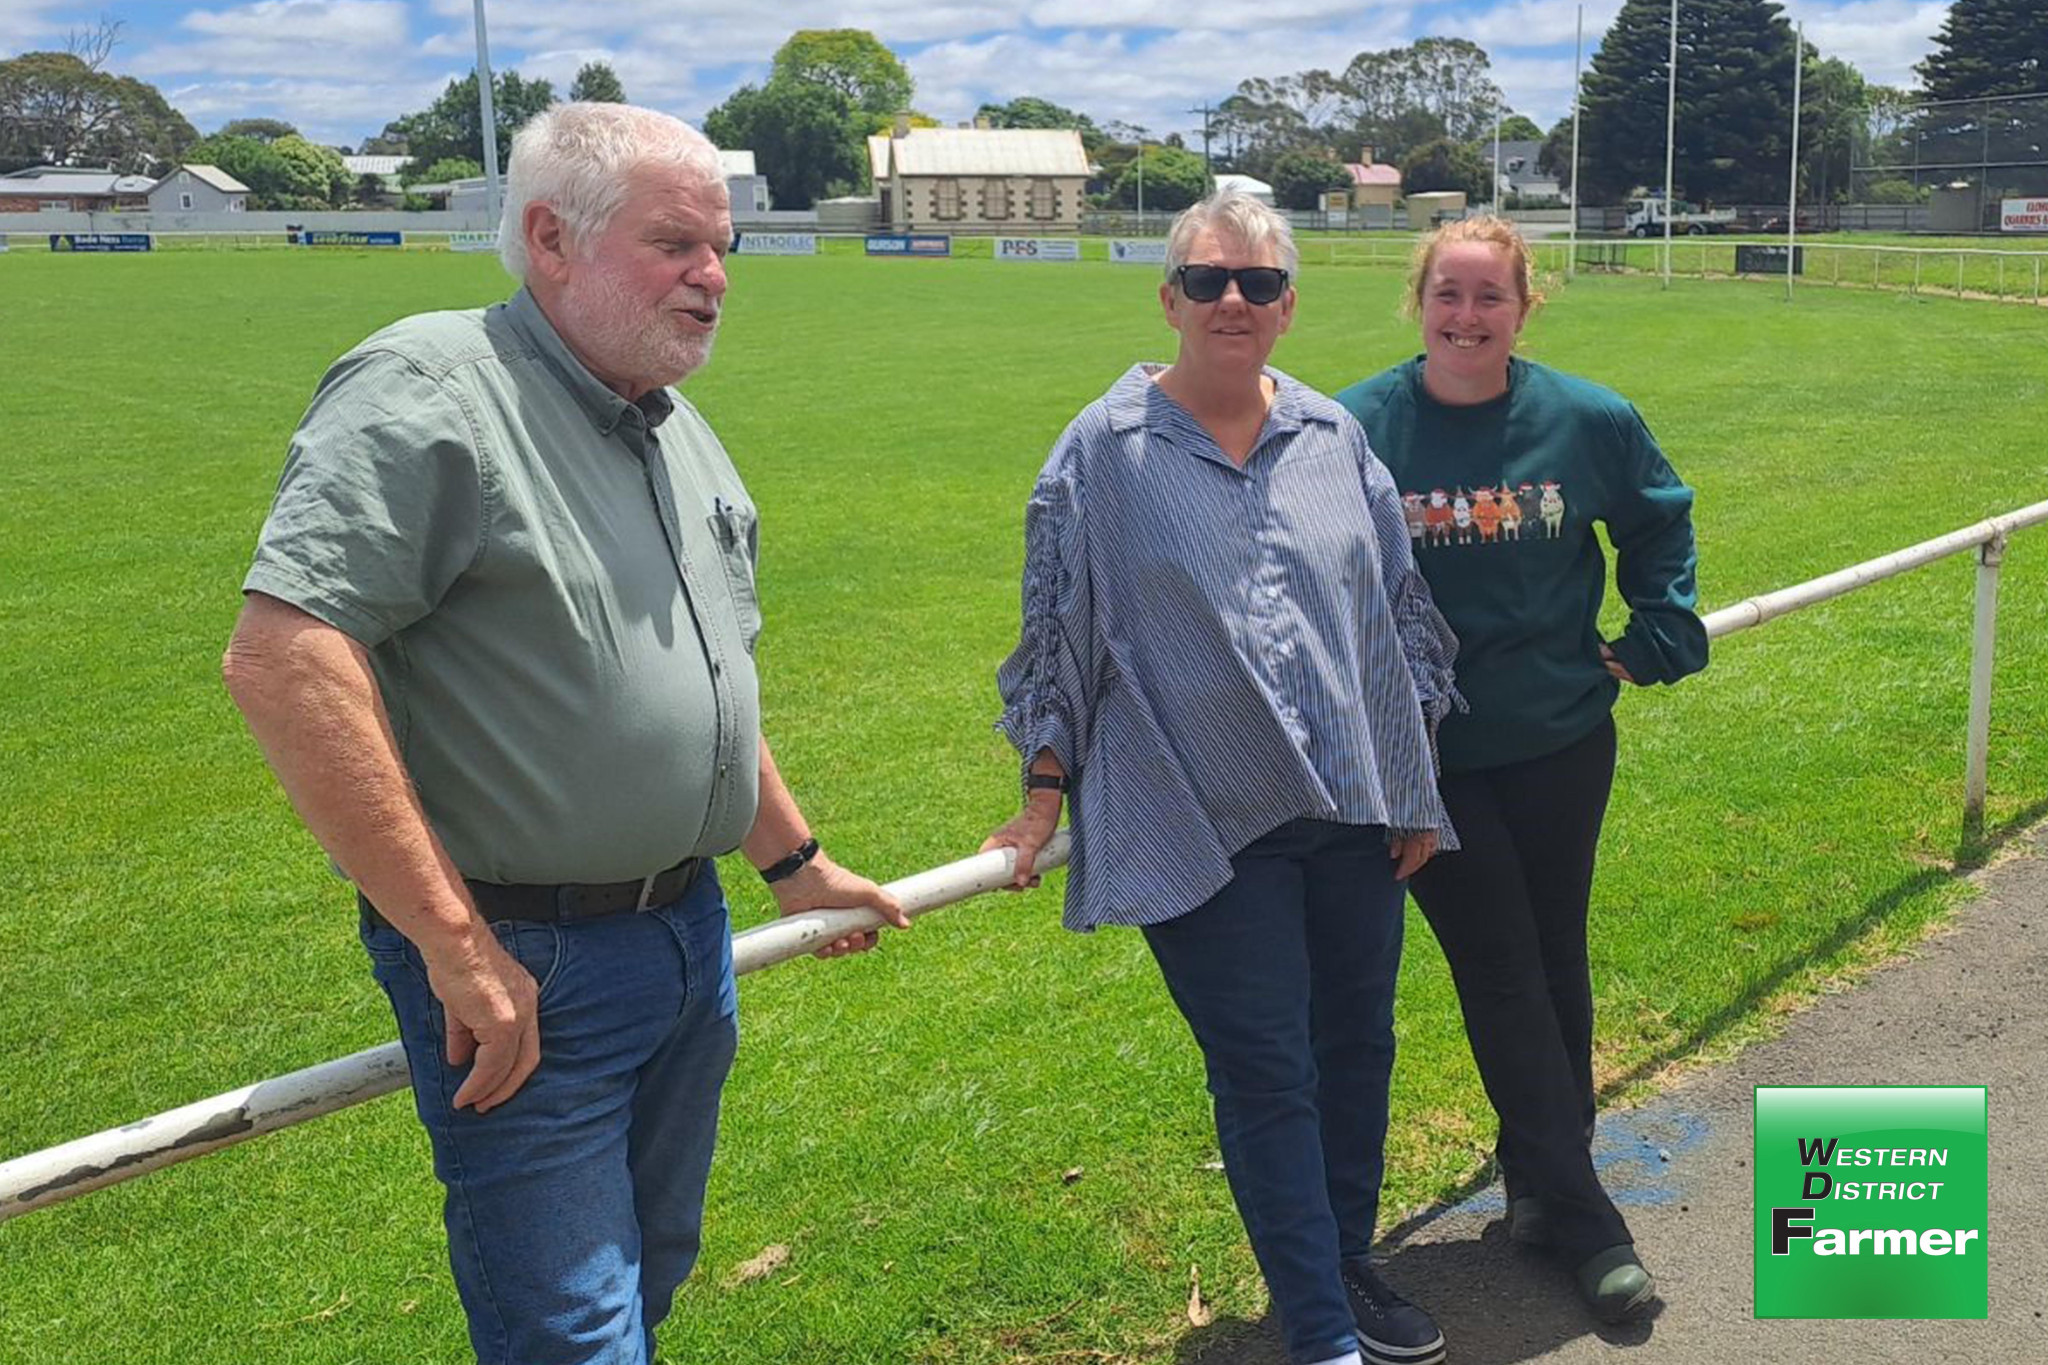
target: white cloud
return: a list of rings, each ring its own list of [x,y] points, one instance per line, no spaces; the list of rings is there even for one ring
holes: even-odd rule
[[[1501,49],[1562,47],[1569,57],[1578,19],[1579,0],[1512,0],[1481,12],[1459,16],[1453,24],[1455,35],[1471,39],[1494,55]],[[1585,48],[1588,59],[1620,8],[1620,0],[1591,0],[1585,6]]]
[[[201,132],[211,132],[232,119],[247,117],[275,117],[291,122],[312,141],[337,145],[354,145],[379,131],[390,118],[426,107],[439,92],[440,82],[411,79],[361,82],[283,78],[265,81],[216,80],[165,88],[164,94]]]
[[[68,32],[75,28],[83,30],[91,26],[91,20],[67,22],[49,12],[62,7],[62,0],[0,0],[0,56],[29,51],[63,49]]]
[[[1316,27],[1338,24],[1357,15],[1361,8],[1406,8],[1405,0],[1351,0],[1270,0],[1253,10],[1239,0],[1124,0],[1108,3],[1103,0],[1043,0],[1025,7],[1024,14],[1032,26],[1043,29],[1182,30],[1243,33],[1248,24],[1262,31],[1290,27]],[[1302,67],[1316,65],[1315,61],[1304,61]]]
[[[411,53],[408,7],[403,0],[262,0],[228,10],[192,10],[179,21],[179,29],[195,37],[161,43],[140,51],[125,68],[144,77],[202,72],[232,79],[263,75],[295,76],[315,65],[328,77],[360,74],[371,79]]]
[[[981,102],[1033,95],[1085,112],[1099,122],[1118,118],[1160,133],[1199,131],[1200,119],[1194,107],[1226,97],[1245,78],[1282,76],[1318,66],[1341,69],[1357,52],[1401,43],[1409,11],[1389,9],[1337,30],[1306,34],[1273,29],[1255,32],[1182,30],[1146,42],[1105,30],[1074,32],[1048,39],[1015,32],[933,45],[914,55],[908,63],[917,82],[919,107],[949,122],[969,117]]]
[[[1830,4],[1815,0],[1785,0],[1789,19],[1805,21],[1807,41],[1819,49],[1822,56],[1844,59],[1856,67],[1868,81],[1911,89],[1919,84],[1912,68],[1931,50],[1950,7],[1946,0],[1852,0],[1848,3]]]

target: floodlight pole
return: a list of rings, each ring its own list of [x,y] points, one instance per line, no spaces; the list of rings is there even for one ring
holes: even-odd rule
[[[1671,276],[1672,232],[1675,198],[1673,184],[1675,169],[1675,130],[1676,80],[1678,53],[1678,0],[1672,0],[1670,14],[1667,113],[1667,153],[1663,192],[1663,236],[1662,287],[1668,290]]]
[[[1570,199],[1571,217],[1569,231],[1569,250],[1566,275],[1568,279],[1575,278],[1577,233],[1579,214],[1579,148],[1582,78],[1581,72],[1583,43],[1583,3],[1577,7],[1577,23],[1575,44],[1574,90],[1572,120],[1572,145],[1570,169]]]
[[[495,227],[500,217],[499,160],[496,139],[493,80],[488,54],[488,43],[484,0],[474,0],[474,25],[477,50],[477,65],[487,219]]]
[[[1794,287],[1794,263],[1796,256],[1796,216],[1798,192],[1798,166],[1804,46],[1803,41],[1803,20],[1796,29],[1795,46],[1795,79],[1791,145],[1790,189],[1788,197],[1786,270],[1785,279],[1787,300],[1792,302]]]
[[[1500,194],[1501,130],[1503,114],[1503,100],[1497,92],[1496,103],[1496,115],[1493,144],[1493,181],[1490,201],[1492,210],[1497,217],[1501,213]]]

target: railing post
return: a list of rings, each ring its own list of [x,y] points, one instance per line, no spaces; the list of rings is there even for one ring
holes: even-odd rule
[[[1996,631],[1996,613],[1999,571],[2006,550],[2007,538],[2001,532],[1979,547],[1969,707],[1964,825],[1968,834],[1982,829],[1987,787],[1989,727]]]

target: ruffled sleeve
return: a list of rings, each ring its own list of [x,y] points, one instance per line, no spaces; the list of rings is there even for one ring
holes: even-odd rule
[[[1050,749],[1070,777],[1079,778],[1082,744],[1090,728],[1094,648],[1090,582],[1084,546],[1079,450],[1070,435],[1056,448],[1041,474],[1026,505],[1021,637],[1018,646],[998,669],[997,682],[1005,708],[997,725],[1028,764],[1041,750]]]
[[[1432,740],[1439,722],[1452,710],[1469,710],[1455,683],[1454,666],[1458,651],[1458,639],[1437,607],[1414,558],[1396,486],[1389,471],[1373,452],[1362,428],[1354,430],[1364,488],[1378,549],[1382,587]]]

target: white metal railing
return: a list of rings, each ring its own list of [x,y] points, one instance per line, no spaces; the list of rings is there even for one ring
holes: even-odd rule
[[[205,1099],[155,1116],[0,1163],[0,1222],[404,1088],[410,1083],[401,1046],[393,1042]],[[743,975],[799,957],[852,932],[881,926],[881,917],[871,910],[824,910],[789,916],[733,936],[734,972]],[[887,884],[911,918],[1009,884],[1014,868],[1014,851],[998,850],[947,864]],[[1070,848],[1064,828],[1043,848],[1035,866],[1047,870],[1064,865]]]
[[[403,1088],[409,1082],[399,1043],[391,1043],[200,1101],[153,1117],[0,1163],[0,1222],[197,1156]],[[1985,797],[1998,577],[2009,535],[2048,520],[2046,500],[1798,585],[1749,598],[1703,617],[1709,638],[1721,638],[1973,548],[1978,551],[1965,784],[1965,826],[1980,827]],[[734,971],[742,975],[792,959],[855,930],[882,923],[871,910],[832,910],[788,917],[734,936]],[[1008,884],[1015,856],[1005,850],[977,855],[888,884],[911,917]],[[1037,866],[1049,870],[1065,863],[1070,847],[1063,829],[1043,850]]]
[[[1805,283],[2040,304],[2044,299],[2044,267],[2048,252],[2002,247],[1908,246],[1801,240],[1795,245],[1804,266],[1796,278]],[[1594,267],[1646,272],[1657,267],[1664,244],[1658,240],[1581,240],[1575,257],[1553,242],[1532,242],[1540,266],[1558,272]],[[1785,272],[1782,263],[1761,275],[1736,271],[1735,250],[1744,246],[1787,247],[1784,236],[1680,237],[1671,245],[1672,272],[1701,277],[1775,278]]]

